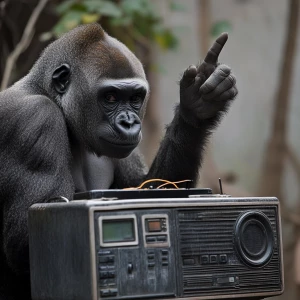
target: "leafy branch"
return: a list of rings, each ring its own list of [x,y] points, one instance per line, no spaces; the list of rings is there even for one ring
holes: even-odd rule
[[[52,30],[42,35],[42,39],[45,40],[52,38],[56,38],[79,25],[101,21],[102,25],[108,33],[114,36],[120,40],[133,50],[139,45],[149,49],[151,41],[157,44],[164,50],[176,48],[178,41],[171,29],[165,27],[161,19],[155,10],[152,1],[148,0],[65,0],[55,9],[59,16],[59,20]],[[183,11],[184,7],[175,4],[175,2],[171,1],[169,7],[173,11]]]

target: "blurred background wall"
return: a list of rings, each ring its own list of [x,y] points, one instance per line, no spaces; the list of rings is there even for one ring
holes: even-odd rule
[[[229,39],[220,56],[220,61],[230,66],[236,75],[239,91],[239,95],[221,124],[212,137],[200,176],[199,186],[216,188],[218,177],[223,178],[226,193],[236,196],[252,195],[257,196],[267,195],[280,197],[283,209],[284,241],[286,283],[286,292],[280,299],[300,300],[300,294],[295,275],[297,267],[295,260],[298,255],[295,246],[299,238],[300,216],[299,212],[300,162],[300,50],[299,46],[300,34],[298,18],[299,8],[299,0],[151,0],[96,1],[92,7],[89,0],[42,1],[28,0],[1,0],[0,8],[0,83],[3,79],[9,56],[18,46],[27,23],[38,4],[44,1],[45,6],[33,27],[30,38],[13,65],[5,88],[19,78],[26,74],[42,49],[57,36],[79,24],[99,21],[108,32],[118,37],[131,48],[144,63],[151,86],[152,94],[145,122],[144,139],[142,146],[147,162],[150,164],[164,132],[164,127],[172,120],[174,107],[179,100],[179,89],[178,82],[181,74],[189,65],[198,63],[203,58],[208,47],[220,32],[229,31]],[[280,122],[276,125],[275,120],[279,115]]]

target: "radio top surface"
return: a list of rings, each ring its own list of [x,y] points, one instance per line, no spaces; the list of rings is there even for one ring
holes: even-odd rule
[[[207,196],[212,195],[212,190],[208,188],[199,189],[197,188],[192,188],[190,189],[131,189],[127,190],[121,189],[99,190],[93,190],[74,194],[74,200],[89,199],[109,198],[122,199],[132,199],[167,198],[187,198],[191,196]]]

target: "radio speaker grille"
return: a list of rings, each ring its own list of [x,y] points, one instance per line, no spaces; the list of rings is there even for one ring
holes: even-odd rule
[[[180,234],[178,241],[180,254],[182,259],[182,274],[179,282],[182,288],[182,295],[188,297],[206,295],[212,295],[224,294],[224,290],[229,294],[253,293],[253,291],[260,293],[279,291],[282,289],[282,284],[280,254],[280,242],[277,206],[246,206],[225,206],[219,207],[211,206],[190,210],[178,210],[178,226]],[[228,283],[223,285],[219,283],[228,279]]]
[[[251,266],[256,267],[262,266],[269,262],[273,252],[274,244],[274,240],[272,228],[270,223],[266,215],[259,211],[249,211],[242,214],[238,219],[236,223],[235,232],[235,245],[238,252],[242,260],[247,264]]]

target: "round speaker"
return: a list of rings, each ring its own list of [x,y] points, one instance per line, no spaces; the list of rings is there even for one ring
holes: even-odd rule
[[[254,267],[260,267],[268,263],[271,258],[273,253],[274,239],[272,228],[269,220],[267,216],[261,212],[257,211],[249,211],[244,213],[238,218],[236,222],[234,236],[234,240],[235,246],[242,260],[248,265]]]

